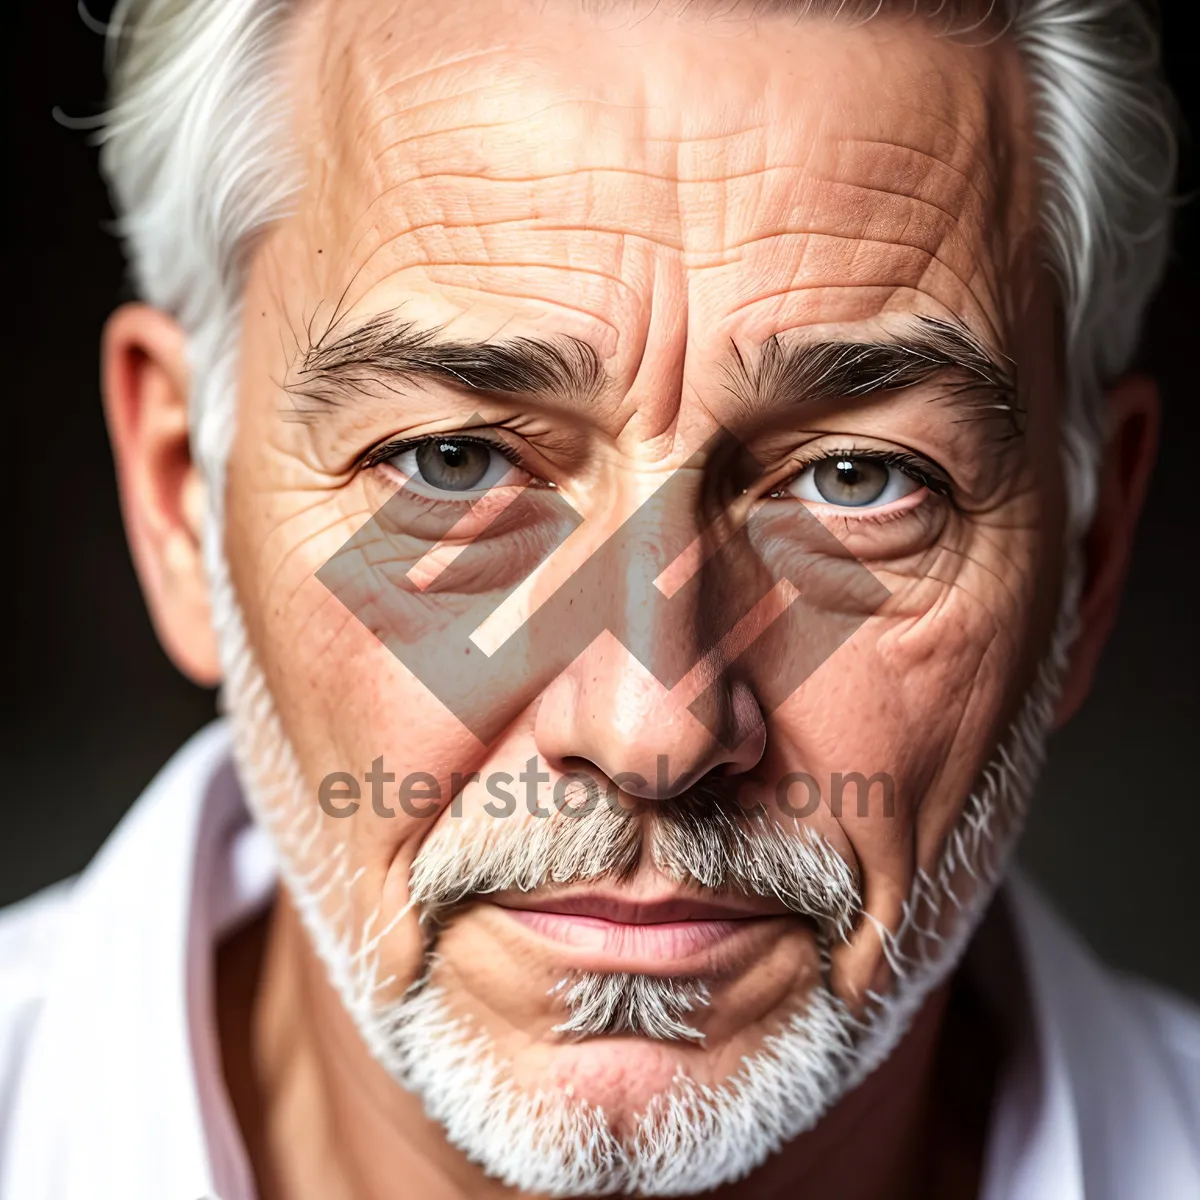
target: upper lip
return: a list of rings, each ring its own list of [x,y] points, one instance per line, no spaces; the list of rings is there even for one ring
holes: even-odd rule
[[[531,892],[507,891],[488,897],[492,902],[502,907],[600,919],[620,924],[648,925],[687,921],[717,921],[740,920],[787,914],[789,910],[775,900],[748,896],[709,898],[677,893],[635,898],[617,893],[598,891],[563,892]]]

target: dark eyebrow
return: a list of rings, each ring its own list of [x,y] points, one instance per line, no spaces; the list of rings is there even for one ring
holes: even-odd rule
[[[728,383],[737,396],[756,407],[794,404],[810,400],[848,399],[908,388],[947,376],[955,381],[949,394],[979,410],[979,414],[1005,417],[1019,429],[1015,364],[1006,356],[992,352],[964,326],[948,321],[919,317],[895,336],[878,342],[834,341],[787,344],[777,336],[767,340],[751,363],[734,346],[733,357],[726,370]]]
[[[440,328],[422,327],[383,313],[349,330],[332,329],[309,348],[290,372],[284,389],[310,411],[339,405],[361,394],[397,389],[434,378],[474,390],[513,395],[586,401],[593,399],[607,381],[597,354],[586,342],[567,336],[544,339],[521,337],[506,340],[475,342],[446,338]]]
[[[422,327],[386,312],[348,330],[336,325],[310,346],[290,373],[284,387],[305,414],[339,406],[365,393],[396,390],[434,378],[476,391],[583,402],[594,399],[608,381],[596,351],[584,341],[566,336],[544,339],[526,337],[478,342],[446,338],[439,327]],[[994,354],[963,325],[921,316],[894,337],[878,342],[832,341],[789,344],[776,335],[765,342],[751,363],[735,348],[724,373],[733,392],[755,408],[792,404],[807,400],[848,399],[912,387],[949,374],[957,380],[951,396],[969,403],[979,414],[1005,417],[1019,430],[1015,366],[1007,356]]]

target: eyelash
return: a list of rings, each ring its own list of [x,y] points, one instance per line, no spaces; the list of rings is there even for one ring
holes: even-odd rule
[[[796,464],[794,471],[772,489],[768,496],[775,497],[798,478],[804,471],[820,462],[835,458],[846,458],[872,461],[888,467],[893,467],[937,495],[949,497],[951,490],[950,482],[928,460],[906,452],[843,447],[822,451]]]
[[[380,445],[366,452],[359,461],[360,469],[368,469],[378,465],[408,450],[439,440],[481,445],[500,454],[515,466],[524,468],[519,453],[512,447],[505,443],[484,437],[451,433],[451,434],[427,436],[397,440]]]

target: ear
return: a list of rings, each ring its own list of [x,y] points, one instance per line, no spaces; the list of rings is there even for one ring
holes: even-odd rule
[[[1090,690],[1097,662],[1115,619],[1129,561],[1134,533],[1157,451],[1160,408],[1158,390],[1154,381],[1144,376],[1128,376],[1112,387],[1107,396],[1110,432],[1100,470],[1096,512],[1084,541],[1085,581],[1079,607],[1080,633],[1072,648],[1066,681],[1056,714],[1055,727],[1061,726],[1077,711]]]
[[[191,456],[188,432],[189,373],[185,335],[177,323],[164,313],[141,303],[120,307],[107,321],[102,340],[102,384],[106,417],[116,465],[121,506],[132,557],[158,638],[175,665],[198,685],[213,686],[220,680],[220,671],[201,546],[205,504],[203,479]]]

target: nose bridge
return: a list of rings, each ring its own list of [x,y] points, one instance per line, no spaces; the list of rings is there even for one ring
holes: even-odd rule
[[[538,710],[539,747],[551,760],[586,759],[631,792],[648,796],[674,795],[716,768],[749,769],[762,750],[753,736],[762,719],[752,704],[734,703],[729,684],[720,674],[706,679],[704,721],[694,711],[696,673],[712,646],[715,631],[728,622],[714,620],[714,609],[726,601],[703,566],[709,532],[700,499],[703,471],[692,466],[678,470],[632,514],[583,567],[577,580],[581,602],[602,620],[603,631],[548,689]]]
[[[674,589],[672,574],[702,538],[695,493],[700,488],[699,471],[676,471],[658,491],[643,501],[597,557],[592,583],[601,595],[608,615],[607,628],[628,651],[665,688],[670,689],[691,669],[700,654],[700,617],[702,610],[696,588]]]

